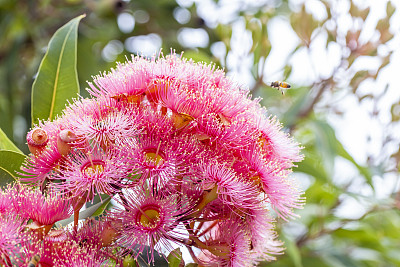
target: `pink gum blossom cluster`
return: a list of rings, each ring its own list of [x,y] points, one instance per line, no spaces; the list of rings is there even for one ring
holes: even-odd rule
[[[302,160],[299,145],[283,131],[277,119],[268,115],[257,99],[253,100],[247,91],[226,77],[223,71],[212,65],[194,63],[173,54],[149,59],[138,56],[108,72],[95,77],[87,90],[92,96],[88,99],[78,99],[71,103],[56,120],[41,122],[28,133],[27,139],[31,154],[22,167],[23,180],[44,189],[48,188],[62,196],[70,199],[75,211],[98,195],[109,195],[120,205],[106,214],[107,224],[116,232],[110,245],[123,248],[117,257],[130,253],[137,257],[146,245],[149,249],[172,251],[174,246],[179,245],[188,249],[194,261],[207,266],[252,266],[261,261],[271,261],[283,250],[274,230],[274,214],[286,220],[296,216],[293,211],[303,206],[304,200],[296,182],[289,177],[294,163]],[[154,261],[154,253],[150,252],[148,261]],[[194,253],[193,247],[199,248]]]

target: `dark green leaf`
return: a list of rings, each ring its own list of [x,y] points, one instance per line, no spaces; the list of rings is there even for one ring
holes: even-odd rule
[[[62,111],[69,100],[77,96],[79,92],[79,86],[76,67],[77,59],[77,32],[79,21],[86,15],[81,15],[66,24],[58,30],[51,39],[46,53],[40,65],[38,73],[32,88],[32,123],[36,123],[40,120],[54,119]]]
[[[149,246],[144,246],[143,250],[139,255],[137,259],[137,261],[140,267],[146,267],[150,266],[149,262],[148,261],[148,254],[153,252]],[[158,251],[153,251],[154,253],[154,263],[152,264],[153,266],[162,267],[168,267],[168,263],[164,255],[157,252]],[[138,252],[140,247],[141,246],[137,245],[134,248],[134,250]]]
[[[16,173],[15,172],[19,170],[21,166],[25,159],[25,155],[14,151],[6,150],[0,150],[0,186],[4,186],[4,185],[13,181],[17,179],[16,177]]]
[[[336,251],[333,251],[327,255],[324,258],[325,261],[331,265],[329,266],[346,267],[356,267],[360,266],[357,262],[357,261],[353,259],[349,256]]]
[[[170,253],[167,258],[169,265],[169,267],[181,267],[185,266],[185,263],[182,256],[182,253],[179,248],[177,248]]]
[[[18,153],[23,154],[21,150],[9,139],[3,131],[4,130],[0,129],[0,150],[6,150],[13,151]]]

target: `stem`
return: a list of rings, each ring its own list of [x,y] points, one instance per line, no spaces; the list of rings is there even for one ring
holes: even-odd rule
[[[218,220],[215,221],[203,231],[201,231],[203,232],[199,234],[198,237],[200,237],[210,231],[218,222]]]
[[[211,191],[204,194],[202,199],[198,205],[194,208],[195,212],[185,217],[185,219],[192,218],[198,215],[203,209],[206,205],[216,199],[218,196],[217,189],[218,191],[218,186],[214,186],[214,187]]]
[[[203,249],[207,250],[211,253],[218,257],[226,257],[229,252],[229,248],[227,246],[221,245],[218,246],[208,245],[200,240],[198,237],[194,236],[193,232],[194,231],[187,226],[186,227],[187,231],[188,229],[190,241],[191,240],[195,242],[192,245],[201,249]]]
[[[191,247],[187,246],[186,248],[187,248],[192,258],[196,264],[200,265],[200,261],[199,260],[194,253]]]
[[[78,224],[79,218],[79,210],[81,209],[76,209],[74,212],[74,230],[76,233]]]

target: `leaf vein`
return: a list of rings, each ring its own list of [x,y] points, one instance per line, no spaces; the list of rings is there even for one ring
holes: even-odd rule
[[[57,70],[56,72],[55,83],[54,83],[52,99],[49,117],[50,120],[52,120],[54,110],[56,93],[58,86],[58,80],[61,64],[62,59],[64,55],[63,56],[66,43],[71,33],[74,28],[73,25],[72,25],[64,40],[63,44],[61,48],[60,56],[58,60]]]

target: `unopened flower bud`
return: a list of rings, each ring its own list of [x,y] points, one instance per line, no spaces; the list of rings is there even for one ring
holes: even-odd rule
[[[51,229],[54,224],[44,225],[35,220],[33,221],[27,225],[26,226],[27,228],[35,234],[36,234],[39,239],[42,240],[44,240],[43,239]]]
[[[195,119],[191,116],[187,114],[181,113],[173,112],[171,118],[176,129],[182,129],[188,125]]]
[[[68,239],[68,235],[66,233],[64,229],[51,229],[48,233],[44,238],[45,241],[52,243],[52,246],[55,246],[64,242]]]
[[[100,237],[102,244],[103,247],[109,246],[114,241],[115,241],[119,234],[118,233],[110,224],[111,223],[106,223],[106,224],[100,236]]]
[[[62,130],[58,135],[57,142],[57,148],[59,153],[64,156],[68,155],[68,154],[71,149],[71,143],[75,141],[77,137],[76,137],[75,133],[68,129],[64,129],[66,130]]]
[[[36,128],[32,130],[27,134],[27,141],[28,147],[31,153],[36,154],[40,153],[46,146],[48,142],[48,137],[47,133],[44,129],[38,128]]]
[[[123,267],[133,267],[138,266],[135,259],[134,258],[134,257],[129,254],[126,256],[125,257],[123,261]]]
[[[121,94],[114,96],[110,97],[120,102],[124,102],[138,104],[143,100],[144,94],[133,95],[129,95],[125,93],[122,94]]]

